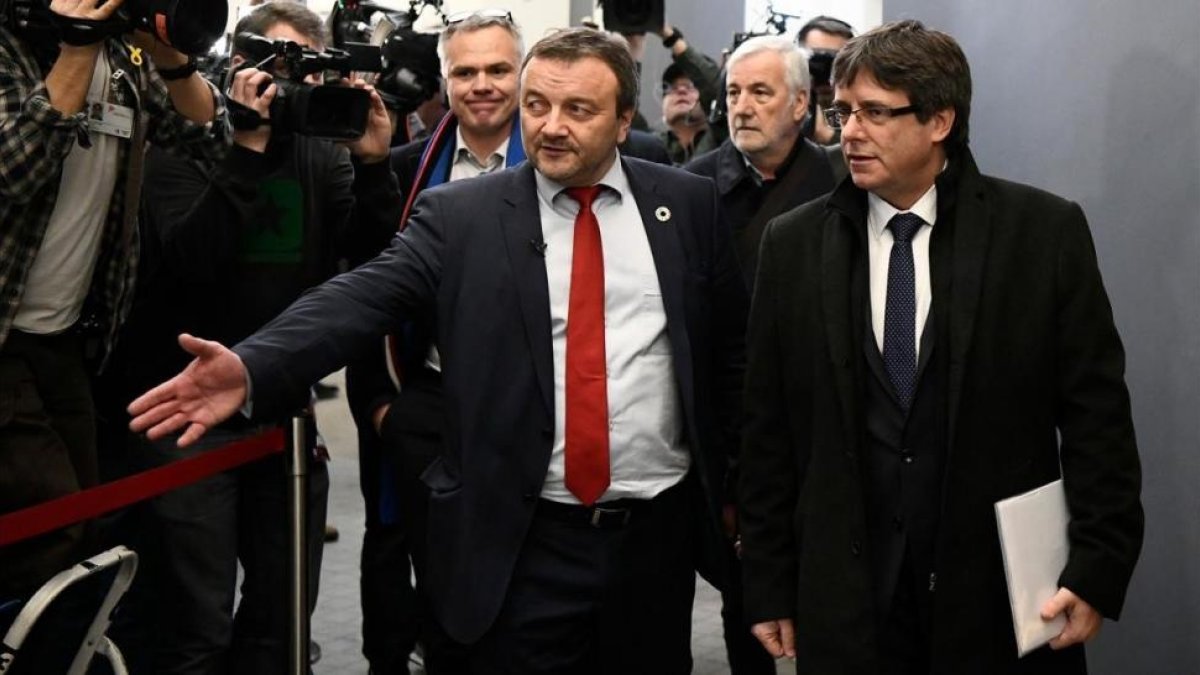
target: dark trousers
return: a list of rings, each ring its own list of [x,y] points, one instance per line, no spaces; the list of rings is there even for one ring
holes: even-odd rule
[[[548,506],[539,506],[517,561],[500,615],[485,637],[471,648],[471,671],[478,674],[540,674],[669,675],[691,673],[690,635],[695,581],[691,522],[703,511],[701,500],[691,481],[684,481],[636,511],[626,526],[603,529],[565,519]]]
[[[0,351],[0,514],[50,500],[97,484],[95,415],[89,380],[84,364],[82,338],[72,333],[49,336],[36,336],[12,330]],[[49,578],[90,554],[85,543],[85,525],[75,525],[0,549],[0,604],[7,598],[28,595]]]
[[[932,595],[919,582],[906,556],[902,566],[894,597],[885,617],[883,617],[880,635],[881,675],[929,675],[931,659]]]
[[[359,479],[365,507],[365,526],[360,561],[360,600],[362,616],[362,651],[369,664],[372,675],[407,675],[410,655],[416,643],[419,629],[416,592],[411,581],[410,540],[402,526],[397,522],[384,522],[380,504],[396,497],[392,494],[381,494],[389,478],[384,475],[387,465],[380,453],[380,440],[368,421],[359,427]]]
[[[142,557],[131,597],[133,617],[126,628],[140,645],[126,650],[135,673],[169,674],[282,673],[286,671],[289,603],[288,506],[284,455],[278,454],[181,488],[145,503],[136,548]],[[309,464],[308,518],[310,614],[317,600],[329,482],[325,462],[314,461]],[[146,465],[161,465],[218,447],[253,433],[213,429],[193,447],[178,449],[171,437],[152,443],[139,438],[133,441]],[[240,604],[234,609],[238,562],[244,570]]]
[[[430,675],[460,675],[468,670],[466,648],[452,640],[445,632],[434,613],[424,584],[429,534],[428,521],[429,488],[420,480],[420,475],[442,448],[442,439],[439,434],[419,432],[403,424],[403,416],[389,414],[383,426],[384,442],[393,461],[383,463],[394,471],[397,504],[400,525],[404,532],[416,580],[416,612],[419,640],[422,645],[424,671]]]

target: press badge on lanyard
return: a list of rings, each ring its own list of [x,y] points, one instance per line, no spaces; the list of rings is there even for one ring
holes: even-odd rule
[[[89,103],[89,118],[88,123],[90,131],[126,139],[131,137],[133,128],[134,112],[133,108],[112,103],[98,101]]]

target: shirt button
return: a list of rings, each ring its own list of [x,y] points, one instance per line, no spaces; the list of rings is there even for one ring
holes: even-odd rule
[[[892,524],[895,530],[899,532],[903,530],[903,518],[897,515],[892,518]]]
[[[861,547],[860,543],[856,540],[851,543],[850,550],[853,556],[858,557],[861,553]]]

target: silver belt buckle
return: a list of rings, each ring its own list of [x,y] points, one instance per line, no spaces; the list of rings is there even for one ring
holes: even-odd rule
[[[623,526],[627,525],[630,519],[631,513],[631,509],[611,509],[600,507],[593,507],[593,512],[590,521],[593,527],[599,528],[601,519],[603,515],[608,513],[617,514],[621,514],[623,517],[621,524]]]

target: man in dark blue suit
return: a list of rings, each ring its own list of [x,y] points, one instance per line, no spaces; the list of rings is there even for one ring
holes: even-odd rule
[[[235,350],[184,335],[180,344],[197,357],[185,371],[132,403],[133,428],[156,437],[187,426],[180,443],[191,443],[215,423],[252,404],[254,415],[269,414],[288,397],[372,345],[403,316],[435,316],[443,371],[446,431],[444,453],[423,475],[429,488],[429,589],[436,611],[450,636],[470,647],[473,672],[690,673],[690,615],[696,566],[720,565],[721,475],[736,442],[747,296],[711,182],[668,168],[618,156],[616,146],[627,135],[637,95],[634,63],[624,44],[595,30],[573,29],[552,34],[534,46],[522,67],[522,134],[530,164],[423,192],[403,233],[381,257],[316,289]]]

